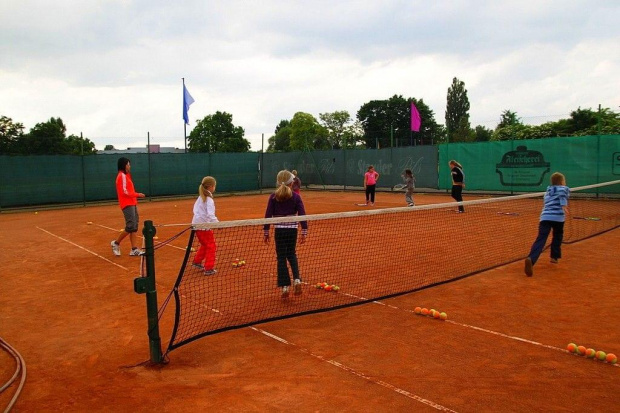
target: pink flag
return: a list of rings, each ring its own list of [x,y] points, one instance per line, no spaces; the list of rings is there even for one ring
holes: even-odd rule
[[[421,124],[421,119],[420,114],[413,102],[411,104],[411,130],[414,131],[419,132]]]

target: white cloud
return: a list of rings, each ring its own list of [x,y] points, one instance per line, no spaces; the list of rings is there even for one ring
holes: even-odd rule
[[[177,2],[137,0],[59,1],[7,0],[0,6],[0,113],[29,128],[52,117],[61,117],[71,133],[83,133],[101,148],[109,143],[119,148],[144,145],[148,131],[154,144],[183,147],[181,77],[196,100],[189,112],[192,121],[219,110],[233,114],[233,123],[244,128],[254,150],[261,148],[261,132],[267,140],[279,122],[299,111],[315,114],[347,109],[353,117],[362,104],[374,99],[386,99],[396,94],[424,100],[434,112],[436,121],[443,124],[447,90],[454,76],[464,81],[471,102],[471,123],[494,127],[502,111],[509,108],[530,123],[552,120],[581,106],[595,108],[599,104],[617,110],[620,103],[620,57],[619,4],[614,1],[543,1],[535,4],[519,1],[390,1],[300,2],[265,0],[261,2],[181,0]]]

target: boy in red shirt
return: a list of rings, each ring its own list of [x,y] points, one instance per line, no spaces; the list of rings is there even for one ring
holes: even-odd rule
[[[137,198],[144,198],[145,194],[135,192],[134,185],[131,178],[130,171],[131,167],[129,159],[123,157],[118,160],[118,172],[116,180],[116,187],[119,204],[125,219],[125,228],[119,235],[116,240],[111,242],[112,252],[117,256],[121,256],[120,248],[120,244],[123,239],[129,235],[132,248],[129,256],[140,256],[142,252],[137,245],[137,235],[139,219],[137,208]]]

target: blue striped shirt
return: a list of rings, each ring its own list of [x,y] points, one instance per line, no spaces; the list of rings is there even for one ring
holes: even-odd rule
[[[569,187],[562,185],[552,185],[547,187],[544,197],[544,206],[540,217],[540,221],[548,221],[565,222],[565,215],[563,207],[568,205],[568,199],[570,195],[570,191]]]

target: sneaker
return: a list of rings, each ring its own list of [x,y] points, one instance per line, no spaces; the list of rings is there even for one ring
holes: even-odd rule
[[[551,258],[550,262],[554,264],[557,264],[558,263],[558,259],[556,258]]]
[[[210,269],[208,270],[204,270],[204,275],[208,276],[213,275],[215,275],[217,272],[218,271],[214,269]]]
[[[112,250],[115,256],[120,256],[121,254],[120,249],[120,245],[117,244],[116,241],[112,241],[111,244]]]
[[[281,298],[284,299],[288,298],[289,296],[289,288],[288,286],[284,286],[283,288],[282,286],[282,291]]]
[[[296,279],[294,283],[294,294],[297,295],[301,295],[302,293],[302,286],[301,281],[300,279]]]
[[[198,263],[192,263],[192,267],[196,268],[196,269],[204,271],[204,268],[202,264]]]
[[[409,207],[413,207],[414,205],[414,203],[409,203],[408,205]]]
[[[525,259],[525,273],[528,277],[532,277],[533,275],[533,264],[531,258],[529,258],[529,257]]]
[[[134,248],[130,251],[129,255],[132,256],[140,256],[144,254],[139,248]],[[120,256],[120,253],[119,254]]]

